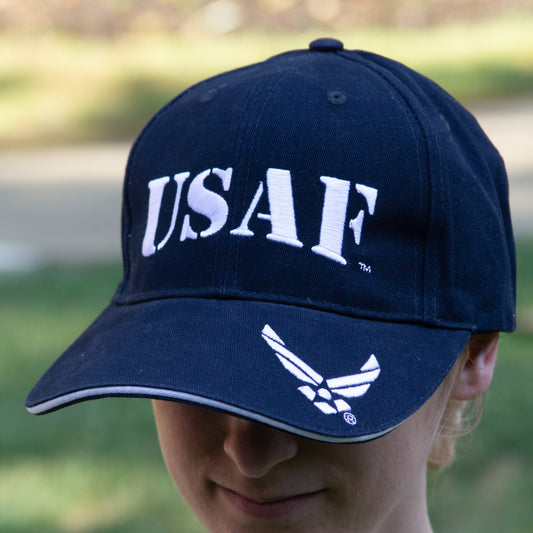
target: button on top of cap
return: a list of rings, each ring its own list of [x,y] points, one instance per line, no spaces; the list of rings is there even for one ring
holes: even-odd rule
[[[320,38],[315,40],[310,43],[309,48],[312,51],[333,52],[341,50],[345,47],[342,42],[336,39],[330,38]]]

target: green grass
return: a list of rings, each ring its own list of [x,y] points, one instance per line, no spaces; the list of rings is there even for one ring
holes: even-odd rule
[[[165,470],[157,444],[149,401],[138,399],[109,399],[81,404],[41,417],[29,415],[23,407],[24,397],[38,377],[57,356],[102,310],[120,279],[120,267],[115,264],[89,267],[52,268],[32,273],[0,276],[0,415],[2,422],[0,437],[0,531],[15,533],[169,533],[195,533],[203,531],[175,490]],[[533,399],[531,384],[533,380],[533,326],[525,319],[533,308],[533,240],[519,244],[519,327],[516,333],[503,335],[497,373],[486,400],[484,416],[480,428],[460,442],[457,464],[430,477],[429,498],[432,516],[438,533],[530,533],[533,520],[533,483],[533,456],[531,452]]]
[[[202,528],[179,497],[166,473],[159,451],[149,401],[138,399],[113,399],[83,404],[43,417],[36,417],[27,413],[23,405],[24,397],[40,374],[96,316],[110,298],[122,272],[116,264],[86,268],[53,268],[30,274],[13,274],[0,277],[0,337],[2,341],[0,356],[0,458],[0,531],[15,533],[76,533],[80,532],[103,533],[167,533],[177,529],[184,533],[201,532]]]
[[[113,139],[132,139],[151,115],[170,98],[191,84],[209,75],[268,57],[288,49],[306,47],[308,42],[325,33],[321,27],[299,33],[277,33],[239,32],[217,37],[182,33],[177,35],[140,33],[107,40],[79,38],[51,33],[34,35],[10,33],[0,37],[0,144],[17,145],[28,143],[74,142]],[[423,29],[361,28],[335,33],[350,48],[362,48],[394,57],[420,70],[435,79],[462,101],[507,97],[533,93],[533,14],[517,15],[482,21],[476,24],[453,24]]]

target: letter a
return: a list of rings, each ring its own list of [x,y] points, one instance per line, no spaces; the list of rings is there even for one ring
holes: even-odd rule
[[[267,235],[267,239],[274,241],[280,242],[297,247],[303,247],[303,243],[298,240],[295,219],[290,171],[281,169],[269,168],[267,171],[267,179],[266,179],[270,209],[270,214],[258,213],[257,218],[268,220],[271,222],[271,232]],[[258,204],[263,192],[263,184],[261,181],[259,186],[249,207],[239,227],[229,232],[233,235],[248,236],[253,236],[254,234],[248,227],[249,222]]]

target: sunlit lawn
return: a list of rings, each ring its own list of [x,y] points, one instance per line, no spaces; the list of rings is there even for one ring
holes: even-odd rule
[[[288,49],[303,48],[313,39],[324,35],[328,31],[319,28],[297,33],[261,33],[241,32],[218,36],[188,34],[160,35],[141,33],[109,39],[82,39],[51,33],[36,35],[3,34],[0,38],[0,144],[41,143],[133,138],[144,123],[159,107],[184,88],[210,74],[263,59]],[[456,24],[424,29],[361,28],[330,34],[343,40],[347,48],[361,48],[394,57],[429,75],[464,102],[533,92],[533,15],[517,15],[472,24]]]
[[[43,370],[96,315],[109,299],[120,276],[120,267],[113,266],[56,268],[30,274],[3,275],[0,279],[0,420],[0,531],[12,533],[138,533],[194,533],[202,530],[180,499],[166,473],[160,457],[148,401],[135,399],[107,399],[78,405],[46,416],[36,417],[26,413],[23,404],[24,396]],[[533,352],[533,241],[519,245],[519,329],[517,333],[503,336],[497,375],[486,401],[486,412],[481,425],[473,436],[465,438],[460,446],[458,463],[451,469],[431,477],[429,496],[436,529],[439,533],[530,533],[533,522],[533,455],[531,449],[533,434],[532,412]]]

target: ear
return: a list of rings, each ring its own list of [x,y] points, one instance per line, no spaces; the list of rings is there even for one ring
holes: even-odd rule
[[[471,400],[483,394],[489,386],[492,379],[498,350],[499,332],[491,333],[473,334],[470,339],[468,344],[465,349],[468,353],[468,357],[463,358],[462,368],[459,369],[451,392],[451,398],[457,400]]]

